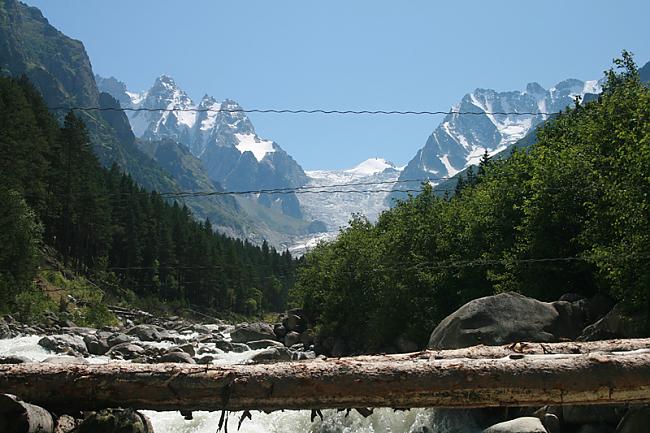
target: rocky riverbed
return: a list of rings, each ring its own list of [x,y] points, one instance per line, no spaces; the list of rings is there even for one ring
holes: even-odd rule
[[[99,329],[80,327],[52,316],[38,326],[23,324],[8,316],[0,319],[0,363],[46,362],[67,363],[108,363],[118,361],[145,363],[181,363],[214,364],[287,362],[294,360],[315,358],[318,347],[306,319],[299,310],[286,313],[274,326],[262,323],[227,324],[219,321],[193,323],[178,317],[159,318],[126,310],[121,313],[121,325]],[[322,411],[322,418],[308,411],[252,412],[252,419],[245,419],[241,425],[241,432],[401,433],[642,433],[650,423],[650,409],[643,406],[618,405],[614,406],[578,406],[492,409],[484,410],[413,409],[406,411],[387,409],[340,411]],[[553,303],[542,302],[513,293],[478,299],[467,304],[448,317],[432,332],[429,347],[438,349],[467,347],[477,344],[502,344],[523,341],[551,342],[576,339],[587,340],[617,337],[626,338],[643,336],[644,329],[637,318],[625,315],[620,307],[612,307],[611,302],[597,298],[589,300],[569,295]],[[115,432],[118,425],[129,425],[129,433],[214,433],[221,420],[222,413],[208,412],[193,413],[112,410],[91,414],[76,414],[76,418],[59,416],[60,433]],[[244,413],[231,413],[226,421],[230,431],[236,431]],[[114,426],[101,431],[101,426]]]

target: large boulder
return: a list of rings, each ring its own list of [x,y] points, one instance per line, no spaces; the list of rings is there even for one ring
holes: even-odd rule
[[[138,357],[142,356],[147,352],[144,348],[134,343],[126,342],[124,343],[118,344],[110,348],[110,350],[106,353],[112,358],[116,358],[129,360],[130,359],[134,359]]]
[[[264,340],[266,339],[275,340],[276,336],[271,326],[266,323],[252,323],[250,324],[243,324],[236,326],[234,330],[231,333],[231,338],[234,343],[245,343],[249,341]]]
[[[285,346],[290,347],[300,342],[300,336],[299,332],[291,331],[286,334],[284,338],[284,342]]]
[[[289,332],[296,332],[301,333],[305,328],[306,324],[304,320],[299,316],[295,314],[290,313],[283,319],[282,323],[283,327]]]
[[[86,345],[88,352],[93,355],[103,355],[107,353],[110,348],[106,340],[104,339],[100,339],[95,335],[84,335],[83,339]]]
[[[156,326],[141,324],[143,325],[138,325],[131,328],[126,332],[129,335],[135,336],[140,340],[150,342],[158,342],[162,340],[162,336]]]
[[[112,334],[106,338],[107,344],[109,348],[117,345],[132,342],[136,340],[136,336],[127,335],[123,333],[117,333]]]
[[[431,349],[455,349],[482,344],[487,345],[501,345],[519,341],[540,342],[554,342],[564,338],[571,338],[582,325],[583,317],[567,302],[548,303],[539,301],[514,292],[508,292],[474,300],[464,305],[442,321],[431,334],[428,346]]]
[[[87,355],[88,353],[85,342],[82,337],[75,335],[64,334],[62,335],[55,335],[42,337],[37,344],[50,351],[57,353],[64,353],[74,355]]]
[[[592,341],[619,338],[632,338],[647,337],[650,332],[650,327],[645,312],[628,312],[621,304],[617,304],[614,308],[598,321],[586,327],[578,338],[579,341]]]
[[[187,363],[192,364],[196,363],[192,356],[185,352],[181,351],[172,351],[167,353],[166,353],[156,360],[156,362],[161,363]]]
[[[15,355],[10,355],[6,356],[0,356],[0,364],[19,364],[28,363],[32,361],[28,358],[23,356]]]
[[[257,341],[250,341],[246,343],[248,347],[252,350],[263,349],[271,347],[284,347],[284,346],[281,342],[273,340],[259,340]]]
[[[256,363],[263,363],[283,361],[289,361],[292,359],[291,352],[285,347],[272,347],[260,351],[254,354],[249,358],[251,362]]]

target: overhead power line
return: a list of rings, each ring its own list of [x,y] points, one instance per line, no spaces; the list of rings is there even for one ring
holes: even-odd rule
[[[447,111],[411,110],[353,110],[331,109],[260,109],[254,108],[250,109],[238,108],[142,108],[103,107],[58,106],[49,108],[53,111],[96,111],[127,112],[191,112],[200,113],[204,112],[245,113],[282,114],[323,114],[328,115],[332,114],[343,115],[488,115],[521,116],[550,116],[559,114],[562,112],[530,112],[508,111],[496,111],[492,112],[480,111],[461,111],[451,110]]]

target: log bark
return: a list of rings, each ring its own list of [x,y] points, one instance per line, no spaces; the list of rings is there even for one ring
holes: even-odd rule
[[[23,399],[54,411],[63,412],[118,407],[157,410],[261,410],[372,407],[462,407],[529,406],[549,404],[585,404],[650,402],[650,339],[585,343],[530,344],[496,347],[478,347],[457,351],[427,351],[404,355],[370,356],[257,365],[206,366],[185,364],[144,364],[112,363],[101,365],[77,365],[35,364],[0,365],[0,392],[20,395]]]
[[[40,407],[25,402],[13,395],[0,394],[0,432],[5,433],[53,433],[54,429],[54,420],[51,414],[46,410]]]

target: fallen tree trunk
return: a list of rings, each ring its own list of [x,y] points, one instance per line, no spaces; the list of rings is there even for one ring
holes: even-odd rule
[[[581,404],[650,402],[650,345],[648,340],[631,340],[627,342],[569,343],[545,344],[540,354],[521,354],[516,345],[497,348],[478,347],[473,349],[496,355],[483,358],[458,357],[458,350],[448,359],[448,351],[426,351],[413,354],[333,359],[256,365],[206,366],[183,364],[143,364],[113,363],[101,365],[75,365],[41,364],[0,365],[0,393],[11,393],[40,406],[60,412],[119,407],[159,410],[252,410],[309,409],[367,407],[459,407],[528,406],[548,404]],[[599,352],[558,354],[560,350],[572,352],[585,350],[598,346]]]
[[[571,341],[555,343],[539,343],[521,342],[499,346],[492,346],[480,345],[459,349],[435,350],[431,349],[420,352],[384,355],[380,357],[371,355],[354,357],[358,361],[379,362],[383,361],[392,362],[417,358],[440,359],[469,358],[473,359],[498,358],[519,354],[533,355],[570,354],[585,354],[595,352],[625,352],[646,349],[650,349],[650,338],[639,338],[637,339],[617,339],[586,342],[575,342]]]

